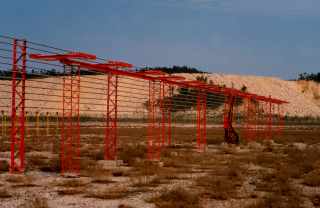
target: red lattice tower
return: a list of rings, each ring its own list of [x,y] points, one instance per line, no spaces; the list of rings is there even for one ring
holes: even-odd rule
[[[116,159],[117,149],[117,110],[118,94],[117,89],[118,91],[118,76],[111,73],[108,73],[107,78],[107,104],[106,126],[105,139],[105,154],[104,156],[105,160],[114,160]]]
[[[233,95],[231,93],[228,97],[227,95],[224,105],[224,136],[225,142],[235,144],[239,144],[239,137],[236,131],[234,130],[233,125],[233,120],[235,116],[234,114],[234,110],[236,99],[237,98]]]
[[[274,106],[272,102],[269,102],[268,105],[268,124],[267,131],[268,139],[270,139],[270,141],[273,137],[273,118]]]
[[[277,110],[276,114],[277,116],[277,126],[276,133],[278,137],[280,137],[282,133],[284,126],[284,118],[282,106],[279,104],[276,105],[277,107],[276,111]]]
[[[257,103],[251,97],[247,97],[246,99],[245,108],[246,115],[245,126],[243,130],[244,132],[244,136],[247,141],[252,141],[256,139],[256,130],[257,124],[256,126],[257,118]]]
[[[149,81],[149,92],[148,113],[148,122],[147,141],[147,145],[148,149],[147,156],[149,160],[158,160],[160,159],[161,149],[161,136],[160,131],[161,131],[158,120],[159,116],[158,113],[157,103],[157,99],[159,95],[158,82],[154,81]]]
[[[201,152],[205,151],[206,147],[206,121],[207,123],[206,118],[207,99],[206,92],[202,91],[199,91],[197,97],[197,140],[197,148],[199,152]]]
[[[80,67],[71,65],[64,65],[64,72],[65,76],[63,78],[63,99],[62,101],[63,109],[61,125],[61,174],[69,173],[73,173],[78,174],[80,169],[80,114],[79,110],[80,106]]]
[[[11,117],[11,147],[10,168],[10,172],[18,171],[23,172],[25,168],[25,146],[24,142],[25,136],[25,92],[26,70],[26,64],[27,56],[26,52],[27,48],[27,44],[25,40],[20,40],[14,39],[13,42],[12,67],[12,82]]]
[[[159,102],[161,114],[161,146],[167,146],[171,144],[171,112],[172,102],[171,98],[173,93],[171,85],[166,83],[162,80],[160,83],[160,98]]]
[[[102,64],[96,64],[97,68],[101,72],[107,73],[107,89],[106,93],[107,97],[106,108],[106,119],[105,142],[104,160],[115,160],[117,156],[117,139],[118,137],[117,126],[118,102],[118,75],[112,73],[108,70],[114,70],[125,69],[130,71],[133,65],[126,62],[120,61],[110,60],[106,63]],[[101,67],[105,67],[103,71],[101,71]]]

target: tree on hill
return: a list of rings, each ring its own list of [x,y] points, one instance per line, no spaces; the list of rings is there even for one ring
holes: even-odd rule
[[[298,80],[314,81],[320,83],[320,72],[316,73],[307,73],[305,72],[298,75]]]
[[[140,71],[156,70],[160,70],[161,71],[169,74],[178,73],[206,73],[202,71],[192,67],[184,66],[175,66],[175,65],[171,67],[146,67],[139,70]]]

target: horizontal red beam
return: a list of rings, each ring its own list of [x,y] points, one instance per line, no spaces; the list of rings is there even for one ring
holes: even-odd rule
[[[29,58],[35,59],[39,59],[49,61],[59,61],[64,64],[69,65],[75,65],[91,70],[103,73],[112,73],[116,75],[120,75],[154,81],[161,81],[165,82],[169,84],[176,85],[182,87],[193,88],[206,91],[210,93],[218,93],[226,95],[231,95],[244,98],[280,104],[288,103],[288,102],[281,100],[250,93],[243,92],[239,90],[232,88],[220,87],[222,86],[212,84],[208,84],[196,80],[190,81],[184,81],[182,77],[176,76],[172,76],[172,80],[169,76],[162,76],[167,74],[159,70],[153,70],[140,72],[128,71],[117,69],[120,68],[130,68],[134,65],[129,64],[125,62],[115,61],[110,61],[104,64],[97,64],[85,62],[78,60],[72,60],[75,59],[87,59],[91,60],[96,57],[93,55],[82,53],[69,53],[64,55],[49,55],[31,54]],[[152,76],[154,75],[162,75],[160,76]]]

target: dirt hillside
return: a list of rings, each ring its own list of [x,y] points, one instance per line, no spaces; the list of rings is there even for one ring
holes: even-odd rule
[[[229,87],[234,87],[241,90],[242,86],[247,87],[248,92],[255,93],[261,95],[267,96],[271,95],[272,97],[288,101],[289,103],[284,109],[286,114],[292,116],[320,116],[320,84],[314,82],[308,81],[289,81],[283,80],[279,78],[274,77],[252,76],[237,75],[217,74],[214,73],[209,75],[209,79],[214,83],[222,85],[224,84]]]

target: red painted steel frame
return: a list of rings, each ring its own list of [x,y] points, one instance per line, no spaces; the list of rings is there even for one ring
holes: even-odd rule
[[[25,168],[25,146],[24,142],[25,136],[25,92],[26,70],[26,64],[27,56],[26,58],[27,42],[24,40],[20,40],[14,39],[13,42],[12,77],[12,83],[11,112],[11,143],[10,172],[18,171],[23,172]]]
[[[234,110],[236,99],[232,94],[225,99],[224,108],[224,135],[225,133],[224,138],[227,143],[235,144],[239,144],[239,137],[237,133],[234,129],[233,126]]]
[[[267,103],[269,104],[268,115],[268,139],[270,139],[271,140],[273,136],[272,134],[273,130],[272,126],[273,124],[273,106],[272,102]]]
[[[160,84],[160,100],[161,120],[161,146],[166,146],[171,145],[171,106],[172,86],[171,88],[170,84],[166,84],[165,82],[161,81]]]
[[[206,149],[206,117],[207,111],[206,113],[207,103],[207,99],[206,101],[207,96],[206,92],[200,91],[199,90],[197,97],[197,148],[199,152],[204,152]]]
[[[245,107],[245,114],[246,112],[245,121],[245,126],[243,130],[244,132],[244,136],[247,141],[252,141],[256,139],[256,115],[257,117],[256,110],[256,105],[255,100],[252,99],[252,97],[248,97],[246,100]]]
[[[61,128],[61,174],[70,173],[74,174],[78,174],[80,169],[80,117],[79,113],[80,91],[80,66],[66,66],[65,64],[64,69],[65,76],[63,78],[63,112]]]
[[[114,160],[116,159],[117,147],[117,112],[118,90],[118,76],[111,73],[109,73],[107,79],[107,109],[106,122],[105,143],[105,154],[104,156],[105,160]]]
[[[157,111],[157,82],[153,81],[149,81],[149,92],[148,113],[148,121],[147,142],[147,156],[149,160],[158,160],[160,159],[161,149],[161,141],[159,124],[157,121],[157,116],[158,118]]]

